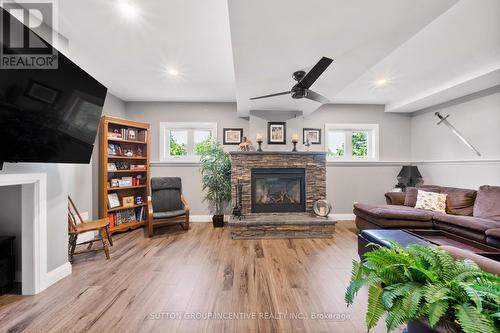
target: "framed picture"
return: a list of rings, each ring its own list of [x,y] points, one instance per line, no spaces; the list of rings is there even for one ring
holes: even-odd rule
[[[224,128],[223,131],[223,144],[226,145],[239,145],[243,136],[243,129],[241,128]]]
[[[127,196],[122,198],[122,206],[125,207],[129,207],[134,206],[134,196]]]
[[[60,91],[56,89],[46,86],[38,82],[34,81],[30,81],[25,94],[29,97],[33,99],[44,103],[53,105],[56,101],[59,95],[60,95]]]
[[[303,131],[303,143],[305,144],[307,140],[308,140],[310,144],[321,144],[321,130],[319,127],[318,129],[312,128],[304,128]]]
[[[286,144],[286,122],[268,122],[268,144]]]
[[[109,194],[108,195],[108,205],[109,209],[111,209],[115,208],[120,207],[120,201],[117,193],[111,193]]]

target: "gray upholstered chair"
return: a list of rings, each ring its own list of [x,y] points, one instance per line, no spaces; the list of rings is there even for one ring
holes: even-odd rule
[[[148,233],[149,237],[153,237],[153,227],[159,225],[164,225],[181,224],[184,230],[189,230],[189,206],[186,200],[182,194],[182,188],[181,179],[177,177],[156,177],[151,179],[151,196],[148,200]]]

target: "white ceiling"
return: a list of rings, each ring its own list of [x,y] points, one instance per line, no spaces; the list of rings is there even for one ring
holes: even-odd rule
[[[500,83],[500,0],[461,0],[446,12],[361,76],[335,97],[335,102],[348,103],[356,102],[365,103],[386,104],[386,111],[399,112],[410,112],[487,88]],[[388,84],[383,87],[378,87],[373,83],[381,77],[387,78]]]
[[[60,31],[69,41],[69,56],[105,85],[114,94],[125,101],[235,101],[235,86],[227,6],[226,0],[152,0],[148,1],[132,0],[124,0],[139,11],[136,18],[130,19],[123,15],[119,8],[120,0],[61,0],[59,3]],[[174,68],[181,74],[177,77],[168,76],[165,72],[168,68]]]
[[[291,76],[294,71],[311,67],[323,56],[333,57],[335,61],[311,88],[336,103],[355,103],[386,104],[386,111],[411,112],[495,85],[500,83],[500,0],[379,0],[375,1],[357,0],[252,0],[107,0],[62,0],[60,4],[60,33],[69,39],[69,56],[109,88],[111,92],[126,101],[238,101],[238,115],[245,116],[252,110],[298,111],[308,114],[320,107],[319,103],[307,100],[294,100],[288,95],[250,102],[250,97],[289,90],[295,82]],[[137,17],[128,20],[118,9],[119,3],[124,1],[138,9]],[[175,78],[164,72],[171,67],[181,74]],[[384,87],[376,87],[374,82],[383,78],[389,81]]]
[[[457,1],[451,0],[380,0],[376,1],[312,0],[305,2],[301,0],[251,0],[229,1],[229,11],[236,80],[238,111],[239,115],[245,115],[251,110],[302,110],[306,115],[316,110],[320,105],[315,102],[304,99],[295,101],[289,96],[283,96],[251,101],[250,97],[289,90],[294,83],[291,76],[294,71],[312,66],[324,55],[333,58],[334,62],[311,88],[333,101],[336,94],[441,14]]]

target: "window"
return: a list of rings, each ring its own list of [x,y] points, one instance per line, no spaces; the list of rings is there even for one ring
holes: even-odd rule
[[[379,141],[379,129],[378,124],[325,124],[326,142],[325,146],[328,160],[333,161],[377,161],[379,155],[378,151]]]
[[[199,160],[198,156],[209,147],[209,142],[217,137],[217,123],[200,123],[194,122],[180,123],[174,122],[176,123],[160,123],[160,159],[164,161],[171,161],[175,160],[184,161],[197,161]]]

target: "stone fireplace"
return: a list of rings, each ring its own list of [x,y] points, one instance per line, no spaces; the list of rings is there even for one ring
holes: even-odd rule
[[[232,164],[233,206],[236,201],[235,185],[239,183],[241,187],[241,199],[242,213],[246,215],[253,213],[275,213],[312,212],[314,201],[326,198],[326,154],[322,152],[238,152],[230,152]]]

